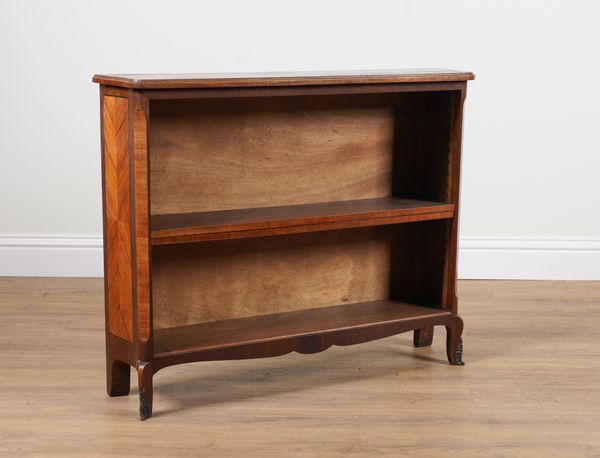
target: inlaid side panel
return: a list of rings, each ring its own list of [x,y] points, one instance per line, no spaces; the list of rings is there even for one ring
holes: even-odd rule
[[[230,241],[208,242],[196,245],[157,246],[153,248],[152,267],[153,308],[155,329],[181,325],[343,304],[379,300],[389,297],[390,260],[390,231],[388,227],[358,229]]]
[[[103,96],[104,183],[105,189],[105,217],[106,269],[108,321],[109,332],[132,343],[132,295],[131,260],[130,185],[128,145],[129,141],[128,128],[128,99],[123,97]]]

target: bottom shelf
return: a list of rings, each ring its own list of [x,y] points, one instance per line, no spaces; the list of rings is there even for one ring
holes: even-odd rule
[[[276,341],[305,336],[363,329],[378,326],[432,318],[438,319],[450,316],[450,312],[446,310],[414,305],[392,300],[382,300],[370,302],[347,304],[327,307],[205,323],[156,330],[154,334],[154,350],[157,358],[192,352],[194,353]]]

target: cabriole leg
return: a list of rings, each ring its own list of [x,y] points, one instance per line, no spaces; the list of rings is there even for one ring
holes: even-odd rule
[[[462,337],[463,327],[463,320],[458,316],[454,316],[450,325],[451,326],[446,326],[447,334],[447,354],[448,360],[451,365],[465,365],[462,359],[463,347]]]
[[[148,362],[138,361],[138,368],[137,366],[139,387],[140,405],[139,411],[140,415],[140,420],[144,420],[152,416],[153,387],[152,386],[153,371],[151,366]]]
[[[433,326],[427,326],[422,328],[414,330],[413,343],[415,347],[422,347],[431,346],[433,340],[434,328]]]

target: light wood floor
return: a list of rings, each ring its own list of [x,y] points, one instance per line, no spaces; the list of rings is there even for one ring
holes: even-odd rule
[[[465,367],[451,367],[445,362],[444,329],[438,329],[432,348],[414,349],[408,334],[351,347],[336,347],[316,355],[294,354],[271,359],[230,362],[199,363],[164,369],[155,376],[155,416],[144,423],[137,420],[137,387],[128,398],[108,398],[105,393],[102,284],[98,279],[40,279],[0,278],[0,456],[224,456],[228,457],[347,456],[600,456],[600,282],[536,282],[472,281],[460,283],[461,314],[465,320]]]

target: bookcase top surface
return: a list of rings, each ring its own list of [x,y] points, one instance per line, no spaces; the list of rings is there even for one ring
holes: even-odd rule
[[[234,73],[172,74],[132,74],[94,75],[93,82],[101,84],[136,89],[180,89],[238,87],[262,87],[322,85],[370,84],[451,82],[464,81],[475,79],[473,73],[446,69],[431,69],[365,70],[343,71],[297,72]]]

